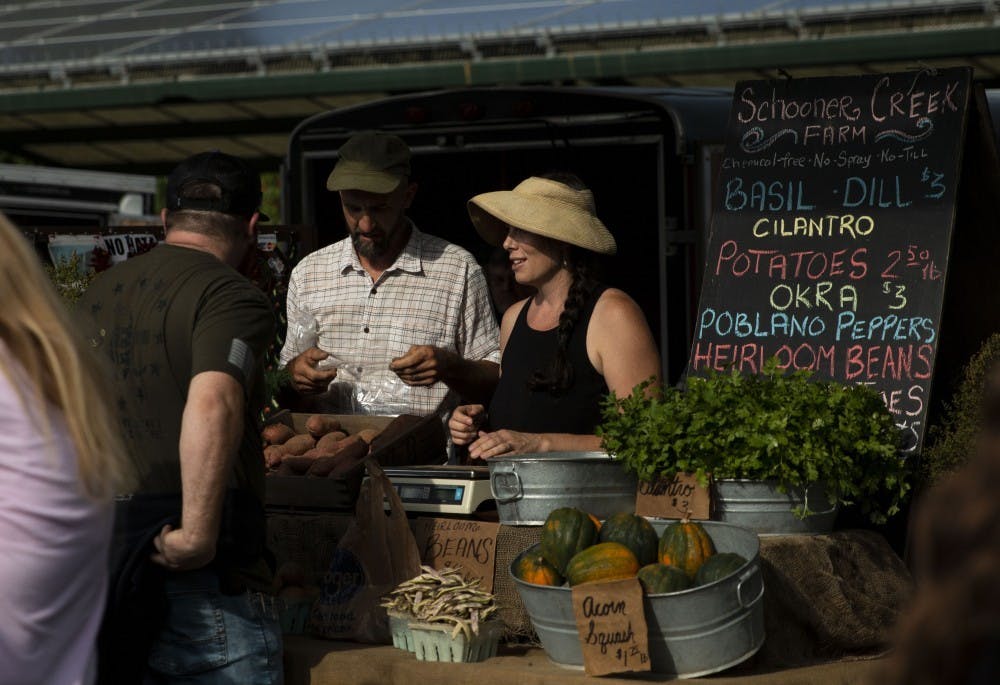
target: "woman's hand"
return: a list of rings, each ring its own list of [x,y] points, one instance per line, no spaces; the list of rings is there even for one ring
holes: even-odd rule
[[[492,432],[480,432],[478,439],[469,446],[469,456],[473,459],[486,459],[494,457],[521,454],[542,452],[546,450],[541,434],[524,433],[503,429]]]
[[[478,404],[458,406],[452,413],[448,425],[452,440],[455,445],[467,445],[473,442],[479,434],[479,428],[485,422],[486,414],[484,405]]]

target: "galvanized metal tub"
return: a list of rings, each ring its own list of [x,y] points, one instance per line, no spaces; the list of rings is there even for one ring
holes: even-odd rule
[[[721,671],[744,661],[757,652],[764,643],[763,591],[764,587],[760,568],[759,541],[754,532],[726,523],[708,521],[703,523],[719,552],[735,552],[749,560],[737,572],[719,581],[680,592],[645,596],[644,604],[651,669],[655,672],[682,678],[693,678]],[[558,665],[582,668],[583,657],[573,612],[570,588],[535,585],[519,580],[513,571],[520,557],[537,549],[535,544],[516,558],[511,566],[512,577],[541,643],[549,658]],[[650,519],[659,534],[672,521]]]
[[[778,490],[775,482],[731,479],[722,479],[713,483],[712,501],[713,505],[712,519],[745,527],[763,535],[786,534],[816,534],[830,532],[833,528],[839,507],[836,502],[830,500],[825,486],[815,485],[805,488],[790,488],[784,494]],[[806,507],[814,513],[801,520],[792,513],[796,507]]]
[[[553,509],[569,506],[578,507],[602,519],[623,511],[634,512],[638,481],[634,475],[626,472],[621,462],[612,459],[606,452],[558,452],[495,457],[488,460],[491,493],[496,502],[500,523],[511,525],[542,525]]]

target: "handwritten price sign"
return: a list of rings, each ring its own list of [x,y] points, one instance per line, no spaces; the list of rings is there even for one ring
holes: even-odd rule
[[[462,568],[467,579],[480,579],[482,590],[489,592],[493,590],[496,544],[500,523],[438,518],[420,518],[413,522],[412,526],[423,563],[439,570],[447,566]]]
[[[581,642],[585,671],[589,675],[599,676],[613,673],[650,671],[647,629],[644,613],[642,588],[636,577],[620,580],[585,583],[572,587],[572,602],[579,637]]]
[[[636,513],[641,516],[664,518],[689,518],[697,520],[709,519],[710,495],[707,487],[701,486],[693,475],[681,473],[671,478],[662,478],[652,482],[640,482],[637,490]]]

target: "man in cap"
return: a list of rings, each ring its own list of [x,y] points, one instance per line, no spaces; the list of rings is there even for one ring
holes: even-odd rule
[[[242,160],[213,150],[186,158],[168,177],[167,204],[162,213],[165,242],[106,271],[92,284],[78,305],[93,345],[110,357],[123,435],[141,478],[138,488],[116,502],[116,526],[112,554],[112,584],[100,641],[102,682],[144,682],[143,674],[155,681],[270,683],[281,681],[281,635],[275,603],[269,594],[273,577],[265,548],[263,455],[256,418],[263,405],[263,356],[274,335],[274,320],[268,298],[236,270],[250,250],[254,249],[261,197],[260,176]]]
[[[424,415],[454,407],[459,397],[488,399],[498,379],[498,331],[482,270],[468,251],[417,229],[406,215],[418,188],[410,178],[410,150],[400,137],[370,130],[352,136],[339,150],[340,159],[328,179],[326,188],[339,193],[349,237],[305,257],[292,272],[287,297],[289,329],[280,359],[290,372],[294,388],[301,393],[320,393],[348,381],[353,384],[354,397],[375,397],[379,389],[394,388],[383,401],[396,413]],[[312,325],[318,334],[318,343],[296,334]],[[378,405],[363,408],[378,411]]]

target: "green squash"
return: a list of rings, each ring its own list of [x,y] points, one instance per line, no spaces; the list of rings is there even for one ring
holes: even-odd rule
[[[748,562],[745,558],[738,554],[730,552],[716,553],[707,559],[698,570],[695,579],[696,585],[703,585],[723,579],[735,573]]]
[[[692,588],[694,584],[684,571],[675,567],[657,563],[653,563],[643,566],[638,572],[638,578],[646,593],[647,594],[657,594],[675,592]]]
[[[533,584],[551,586],[559,586],[564,583],[564,579],[553,566],[546,561],[539,553],[526,553],[521,556],[514,565],[514,575],[521,580]]]
[[[605,520],[600,530],[599,538],[601,542],[617,542],[623,544],[633,552],[641,566],[651,564],[657,561],[658,545],[659,540],[655,529],[649,521],[643,517],[627,512],[621,512],[613,515]]]
[[[605,542],[593,545],[577,553],[568,563],[565,574],[567,582],[572,586],[582,583],[603,580],[615,580],[635,577],[639,569],[639,564],[631,550],[619,543],[613,542]]]
[[[684,571],[693,580],[699,568],[715,551],[714,543],[711,538],[700,523],[685,520],[681,520],[666,527],[661,535],[658,548],[659,559],[660,563],[677,567]]]
[[[542,557],[558,571],[560,575],[566,576],[566,566],[574,555],[597,542],[598,538],[598,531],[593,518],[588,513],[574,507],[563,507],[551,511],[543,526],[540,550]]]

